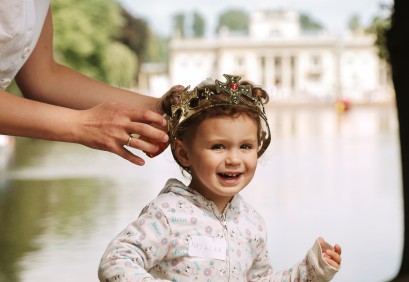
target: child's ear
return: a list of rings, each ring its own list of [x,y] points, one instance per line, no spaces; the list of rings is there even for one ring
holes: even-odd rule
[[[191,163],[188,156],[188,152],[186,147],[182,141],[177,139],[174,146],[175,154],[178,160],[183,166],[188,167],[192,164]]]

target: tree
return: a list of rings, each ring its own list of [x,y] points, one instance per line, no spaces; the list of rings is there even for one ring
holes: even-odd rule
[[[220,15],[218,24],[216,30],[218,33],[222,27],[227,27],[229,30],[239,32],[243,32],[247,33],[249,28],[249,18],[247,13],[243,11],[239,10],[232,9],[225,12]]]
[[[93,78],[114,84],[123,84],[125,81],[112,81],[113,77],[118,76],[115,73],[123,72],[123,68],[117,68],[113,58],[127,58],[122,61],[127,64],[127,69],[132,71],[131,64],[136,64],[136,57],[123,46],[119,48],[110,46],[115,43],[115,36],[123,23],[123,19],[120,12],[120,6],[113,0],[89,0],[85,1],[77,0],[66,0],[64,1],[52,1],[53,16],[54,24],[54,42],[56,59],[61,63],[71,67]],[[127,77],[136,77],[135,73]],[[130,81],[125,84],[130,84]]]
[[[380,5],[380,13],[372,19],[371,25],[367,28],[367,32],[375,35],[376,37],[375,44],[378,49],[378,54],[380,58],[388,62],[389,62],[389,52],[386,46],[387,42],[386,41],[386,32],[390,29],[391,23],[391,13],[392,7],[385,5]]]
[[[311,18],[308,14],[304,13],[300,13],[300,23],[302,30],[307,31],[319,31],[323,29],[323,26],[317,21]]]
[[[117,86],[129,88],[133,86],[134,82],[137,81],[136,75],[139,71],[138,66],[138,56],[126,46],[118,42],[113,42],[107,47],[104,60],[107,70],[113,70],[109,71],[105,74],[105,81],[109,84],[117,85]]]
[[[375,44],[378,48],[378,54],[380,58],[388,62],[389,60],[389,56],[388,51],[386,47],[386,42],[385,33],[387,29],[389,29],[390,24],[390,20],[377,17],[375,17],[370,28],[371,32],[375,34],[376,36]]]
[[[361,25],[360,18],[358,14],[355,14],[351,16],[348,21],[348,26],[349,30],[355,32],[361,29]]]
[[[145,52],[148,44],[149,33],[149,29],[146,21],[133,16],[124,9],[122,9],[121,12],[125,22],[121,29],[117,38],[120,42],[127,46],[134,53],[129,56],[136,56],[135,62],[134,66],[128,66],[125,61],[127,57],[122,56],[117,59],[122,58],[124,61],[120,63],[118,62],[111,61],[112,64],[116,64],[122,71],[120,74],[116,73],[109,75],[115,79],[113,80],[118,80],[122,83],[125,83],[126,80],[130,78],[124,70],[124,68],[127,68],[129,72],[134,74],[139,73],[142,61],[141,58],[143,58]],[[125,53],[126,49],[121,50],[120,46],[116,45],[116,49],[110,49],[113,51]],[[134,75],[134,80],[138,81],[138,78]]]
[[[205,30],[205,19],[199,12],[195,11],[187,15],[183,13],[178,13],[173,16],[173,29],[179,36],[184,37],[203,37]]]
[[[173,30],[180,34],[181,37],[185,37],[186,33],[185,22],[185,15],[182,13],[178,13],[173,16]]]
[[[146,49],[145,50],[143,54],[143,61],[146,62],[159,62],[166,63],[168,60],[168,41],[167,39],[156,34],[153,30],[149,29]]]
[[[194,12],[193,15],[193,22],[192,26],[193,36],[196,37],[202,37],[204,36],[205,28],[205,20],[203,16],[199,13],[198,12]]]
[[[147,45],[147,41],[149,36],[149,29],[146,21],[133,16],[124,9],[122,9],[121,13],[124,19],[125,23],[121,28],[118,36],[117,37],[118,40],[130,48],[133,52],[137,54],[138,57],[142,57]]]

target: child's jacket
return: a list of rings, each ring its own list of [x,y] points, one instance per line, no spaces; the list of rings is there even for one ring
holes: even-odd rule
[[[143,209],[138,219],[131,224],[110,243],[100,262],[99,275],[100,281],[162,281],[205,281],[210,282],[233,281],[330,281],[337,270],[329,265],[322,259],[320,247],[318,241],[308,252],[304,260],[290,269],[279,272],[273,272],[266,247],[266,229],[263,219],[252,207],[244,202],[240,195],[235,196],[221,215],[214,203],[207,200],[195,191],[187,187],[182,183],[174,179],[170,179],[157,198]]]

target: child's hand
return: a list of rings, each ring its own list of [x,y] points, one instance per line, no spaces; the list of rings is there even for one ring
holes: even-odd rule
[[[341,268],[340,267],[341,259],[341,247],[337,244],[333,247],[329,244],[321,237],[318,238],[322,251],[322,255],[324,260],[330,265],[337,269]]]

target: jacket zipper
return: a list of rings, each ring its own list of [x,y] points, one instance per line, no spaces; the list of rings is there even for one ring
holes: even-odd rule
[[[226,243],[226,251],[229,252],[229,237],[226,218],[226,213],[229,207],[229,204],[228,204],[223,212],[220,217],[220,221],[222,226],[223,226],[225,239]],[[229,256],[225,256],[228,261],[227,268],[228,274],[227,281],[230,281],[230,258]]]

